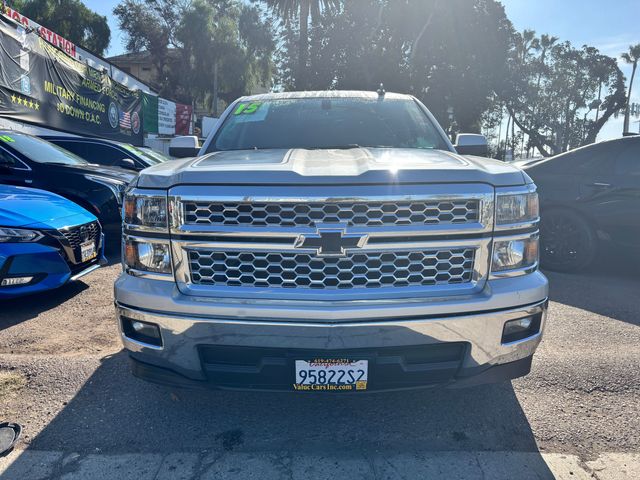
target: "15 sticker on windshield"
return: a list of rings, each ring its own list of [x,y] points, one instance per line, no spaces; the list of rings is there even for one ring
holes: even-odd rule
[[[269,104],[260,102],[248,102],[239,104],[234,108],[233,114],[236,118],[235,122],[251,122],[264,120],[268,112]]]
[[[8,135],[0,135],[0,140],[1,140],[7,143],[11,143],[15,142],[15,139]]]

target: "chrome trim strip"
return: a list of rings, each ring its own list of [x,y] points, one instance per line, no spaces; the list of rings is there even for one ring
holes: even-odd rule
[[[528,229],[537,228],[540,221],[540,217],[539,216],[534,219],[526,222],[508,224],[496,225],[495,230],[496,236],[501,235],[503,232],[507,234],[511,231],[518,230],[524,230]]]
[[[6,153],[12,157],[24,167],[24,168],[18,167],[12,166],[14,167],[7,167],[12,170],[23,171],[32,171],[32,168],[13,153],[5,148],[0,148],[0,150],[1,150]]]
[[[94,264],[71,277],[69,281],[75,281],[84,276],[96,270],[102,266],[99,264]]]
[[[125,266],[124,272],[128,274],[140,278],[166,281],[173,282],[174,278],[173,274],[162,273],[146,271],[130,268]]]
[[[545,299],[536,303],[490,312],[470,312],[463,315],[454,315],[444,314],[440,316],[428,316],[424,318],[416,318],[404,319],[400,318],[374,321],[316,322],[310,322],[301,320],[294,322],[270,320],[255,320],[234,318],[188,315],[156,312],[122,305],[116,302],[117,314],[155,324],[154,319],[178,319],[182,321],[201,322],[213,322],[222,324],[237,325],[260,326],[303,327],[334,328],[389,326],[403,326],[441,319],[462,319],[480,317],[489,317],[502,316],[505,321],[546,311],[545,305],[549,299]],[[544,318],[541,327],[543,331]]]

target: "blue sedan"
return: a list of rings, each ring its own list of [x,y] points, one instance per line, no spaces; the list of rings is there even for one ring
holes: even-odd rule
[[[10,298],[56,288],[81,277],[105,264],[104,249],[104,238],[100,224],[95,216],[76,204],[58,195],[42,190],[4,185],[0,185],[0,299]]]

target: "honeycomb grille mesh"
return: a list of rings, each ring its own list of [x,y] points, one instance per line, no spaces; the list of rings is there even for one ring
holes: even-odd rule
[[[200,285],[239,287],[299,288],[324,289],[353,289],[391,287],[431,286],[467,283],[472,280],[475,251],[472,247],[434,250],[394,252],[359,252],[340,257],[321,258],[311,254],[234,251],[220,251],[201,249],[189,250],[188,254],[192,283]]]
[[[455,224],[478,222],[480,217],[479,210],[479,200],[465,199],[453,199],[449,200],[415,201],[348,202],[342,203],[291,202],[275,203],[210,202],[196,201],[184,201],[184,215],[186,224],[200,224],[226,226],[253,226],[257,227],[280,226],[286,227],[311,226],[324,223],[345,224],[352,226],[389,226]]]
[[[100,233],[100,228],[98,222],[93,222],[73,227],[67,230],[61,230],[60,232],[66,240],[71,248],[78,248],[82,243],[91,242],[95,243]]]

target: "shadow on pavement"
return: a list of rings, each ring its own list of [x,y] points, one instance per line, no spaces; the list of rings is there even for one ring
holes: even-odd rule
[[[618,254],[609,254],[600,258],[587,271],[576,274],[560,273],[545,271],[550,281],[550,296],[552,301],[564,304],[635,325],[640,325],[640,305],[637,301],[640,290],[640,258],[635,262],[631,262]]]
[[[73,399],[31,443],[30,450],[110,454],[135,453],[170,453],[174,452],[222,455],[228,452],[266,454],[278,456],[311,454],[340,459],[384,456],[398,453],[423,454],[448,451],[507,451],[538,452],[531,429],[510,383],[459,390],[428,390],[393,393],[341,396],[329,396],[288,393],[256,393],[171,389],[147,383],[130,375],[126,353],[121,352],[106,358]],[[535,455],[535,462],[500,466],[506,472],[505,478],[554,478],[540,455]],[[523,468],[538,471],[535,477],[523,476]],[[11,470],[21,468],[19,458],[6,473],[11,478]],[[412,478],[409,472],[398,472],[399,477]]]
[[[79,281],[68,283],[59,288],[48,291],[20,297],[0,302],[0,331],[36,317],[41,313],[51,309],[69,300],[90,287],[80,279]]]

